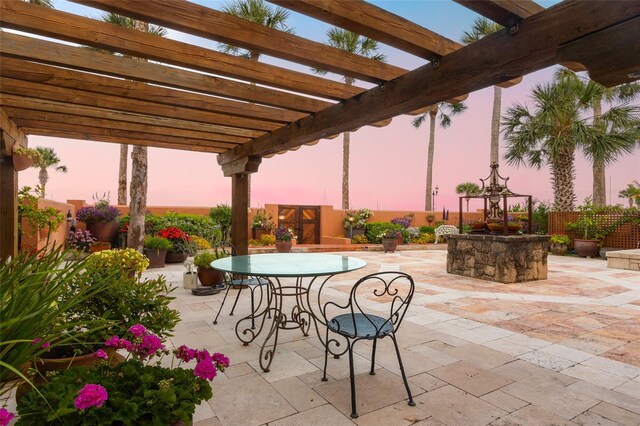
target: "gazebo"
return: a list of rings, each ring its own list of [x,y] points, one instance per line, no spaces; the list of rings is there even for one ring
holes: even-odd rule
[[[313,41],[262,26],[192,2],[180,0],[75,0],[71,1],[212,40],[223,42],[306,66],[326,70],[375,84],[368,89],[232,55],[71,14],[14,0],[0,2],[0,26],[17,32],[0,31],[0,126],[1,130],[0,259],[17,252],[17,174],[10,161],[15,146],[27,146],[27,135],[41,135],[195,151],[217,154],[217,162],[232,184],[233,241],[240,253],[247,253],[249,175],[258,171],[262,159],[366,125],[382,126],[399,114],[419,113],[436,102],[462,100],[467,93],[494,85],[510,86],[525,74],[560,63],[577,70],[588,70],[592,79],[608,87],[638,79],[640,67],[640,1],[597,2],[567,0],[546,10],[530,0],[456,0],[461,4],[503,25],[505,29],[465,47],[414,23],[363,1],[272,0],[276,4],[371,38],[430,61],[414,71],[362,57]],[[67,44],[68,42],[123,54],[117,56]]]

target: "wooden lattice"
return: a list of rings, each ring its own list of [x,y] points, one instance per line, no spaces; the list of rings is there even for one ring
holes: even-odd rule
[[[603,242],[602,246],[623,249],[634,249],[639,248],[640,240],[640,226],[630,223],[626,223],[613,232],[607,235]],[[566,230],[565,224],[577,220],[580,212],[550,212],[548,215],[548,230],[549,234],[560,233],[567,234],[571,239],[571,246],[573,246],[573,238],[581,238],[578,232]],[[607,213],[598,215],[604,222],[605,226],[614,223],[623,218],[623,213]]]

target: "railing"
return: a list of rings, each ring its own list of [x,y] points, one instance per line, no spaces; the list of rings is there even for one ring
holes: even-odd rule
[[[612,232],[607,235],[603,242],[602,246],[623,249],[637,249],[640,241],[640,226],[633,223],[625,223]],[[578,232],[566,230],[565,223],[577,221],[580,212],[550,212],[548,216],[548,230],[549,234],[559,233],[568,235],[571,239],[571,245],[572,247],[574,238],[581,238]],[[626,216],[622,213],[604,213],[597,216],[602,220],[605,227],[614,224]]]

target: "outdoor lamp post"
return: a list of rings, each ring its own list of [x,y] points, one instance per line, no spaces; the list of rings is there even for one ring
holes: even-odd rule
[[[432,193],[432,211],[435,211],[435,199],[438,194],[439,187],[436,185],[433,192]]]
[[[285,215],[280,215],[278,216],[279,222],[279,228],[282,228],[283,226],[283,222],[285,218]]]
[[[352,232],[353,228],[353,224],[354,220],[355,220],[353,216],[351,216],[348,218],[349,222],[349,237],[350,239],[353,238]]]

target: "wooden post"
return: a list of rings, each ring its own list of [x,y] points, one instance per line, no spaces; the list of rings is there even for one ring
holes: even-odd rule
[[[11,156],[3,156],[0,160],[0,263],[11,257],[16,257],[18,249],[18,225],[17,202],[18,182],[17,173],[13,167]],[[0,137],[3,137],[0,131]]]
[[[225,176],[232,178],[232,211],[231,240],[236,249],[238,255],[244,255],[248,254],[248,241],[249,237],[248,228],[248,214],[250,194],[250,174],[256,172],[261,162],[261,157],[246,157],[223,166],[223,172]]]

